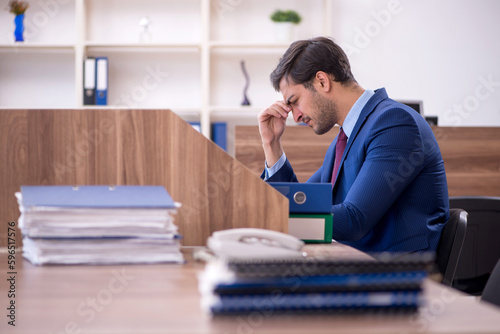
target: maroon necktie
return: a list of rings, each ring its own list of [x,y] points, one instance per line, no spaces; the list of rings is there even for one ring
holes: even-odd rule
[[[344,132],[342,128],[340,128],[336,145],[335,158],[334,165],[331,182],[333,187],[334,183],[335,185],[336,176],[340,167],[341,160],[346,146],[347,141],[347,137]]]

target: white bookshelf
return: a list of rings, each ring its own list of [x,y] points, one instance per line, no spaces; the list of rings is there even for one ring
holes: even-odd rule
[[[3,88],[0,93],[0,108],[96,108],[83,105],[83,61],[86,56],[104,56],[109,58],[108,108],[152,108],[171,109],[188,121],[200,121],[203,134],[209,136],[210,124],[213,120],[234,119],[233,123],[255,124],[255,117],[260,110],[281,96],[272,90],[268,76],[288,46],[289,42],[276,42],[270,15],[276,8],[297,10],[304,20],[296,29],[296,38],[307,38],[319,35],[328,35],[331,30],[332,0],[131,0],[71,0],[56,4],[48,9],[33,1],[26,14],[25,25],[30,32],[23,43],[13,43],[13,15],[4,10],[0,15],[0,28],[4,38],[0,40],[0,83]],[[240,60],[244,60],[250,76],[249,98],[253,106],[242,106],[244,79],[240,66]],[[139,21],[141,17],[149,17],[151,35],[147,41],[141,40]],[[151,73],[156,70],[164,75],[155,83]],[[156,89],[145,90],[143,83],[147,81]],[[122,102],[125,95],[132,96],[131,102]],[[46,16],[46,22],[39,21]]]
[[[72,44],[43,44],[18,43],[14,44],[0,44],[0,50],[7,51],[11,51],[15,53],[17,52],[29,50],[48,51],[54,52],[67,50],[68,51],[74,51],[76,45]]]

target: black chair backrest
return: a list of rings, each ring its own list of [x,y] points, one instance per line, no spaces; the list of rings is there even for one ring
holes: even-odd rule
[[[462,255],[460,258],[453,287],[473,295],[480,295],[491,272],[500,258],[500,242],[497,241],[500,234],[500,197],[472,196],[461,196],[459,197],[450,197],[450,208],[460,208],[468,211],[467,234],[463,248]]]
[[[443,229],[436,253],[436,263],[439,270],[443,276],[443,284],[450,286],[452,285],[465,237],[467,226],[467,211],[460,209],[450,209],[450,218]]]
[[[495,266],[484,288],[481,299],[482,301],[486,301],[500,307],[500,259]]]

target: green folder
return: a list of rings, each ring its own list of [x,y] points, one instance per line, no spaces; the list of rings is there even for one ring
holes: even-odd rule
[[[289,234],[293,235],[307,243],[332,243],[332,236],[333,214],[289,214]]]

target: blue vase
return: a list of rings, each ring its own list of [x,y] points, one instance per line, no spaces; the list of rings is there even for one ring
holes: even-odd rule
[[[15,40],[16,42],[20,42],[24,41],[23,35],[24,29],[24,14],[19,14],[21,15],[16,15],[14,20],[15,26],[15,32],[14,30]]]

